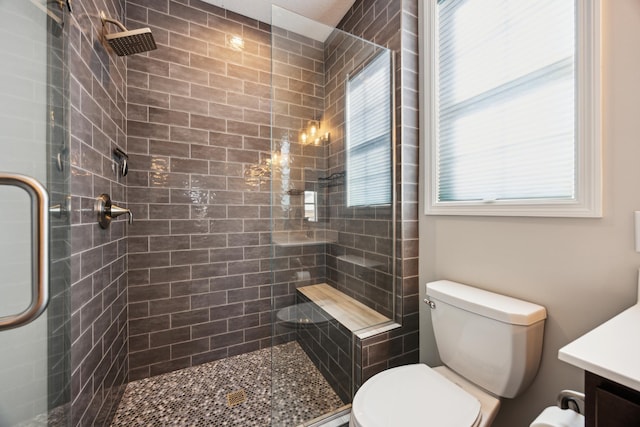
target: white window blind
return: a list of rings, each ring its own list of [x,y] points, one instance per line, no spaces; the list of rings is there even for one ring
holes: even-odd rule
[[[358,206],[390,204],[392,187],[392,115],[391,60],[389,51],[383,51],[372,61],[356,74],[347,78],[346,93],[346,180],[347,206]]]
[[[601,0],[421,0],[423,53],[420,74],[424,89],[421,93],[421,131],[426,138],[425,209],[426,214],[466,215],[597,217],[602,216],[601,111]]]
[[[438,95],[437,139],[438,201],[477,201],[490,202],[519,199],[558,199],[573,200],[575,196],[575,33],[575,0],[443,0],[438,3]]]

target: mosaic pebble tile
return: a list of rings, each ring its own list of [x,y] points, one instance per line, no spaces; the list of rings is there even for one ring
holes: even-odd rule
[[[264,349],[129,383],[113,421],[112,427],[157,426],[294,426],[340,407],[343,403],[295,340],[272,348]],[[227,394],[244,389],[247,398],[245,402],[228,407]]]

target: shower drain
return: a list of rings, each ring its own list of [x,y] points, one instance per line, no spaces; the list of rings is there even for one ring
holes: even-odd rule
[[[246,395],[245,390],[241,389],[227,394],[227,406],[229,407],[233,407],[240,404],[244,403],[246,400]]]

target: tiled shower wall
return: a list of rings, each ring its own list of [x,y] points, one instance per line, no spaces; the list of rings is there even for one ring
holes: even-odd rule
[[[116,204],[125,204],[124,182],[112,170],[111,151],[116,146],[126,150],[126,130],[125,111],[126,77],[124,60],[107,51],[99,40],[101,26],[98,11],[103,10],[114,19],[123,19],[125,0],[94,0],[74,3],[74,11],[65,27],[69,40],[70,148],[62,151],[66,167],[71,167],[72,222],[71,231],[71,362],[72,426],[104,425],[110,423],[127,379],[127,261],[126,226],[123,220],[114,221],[109,229],[103,230],[98,226],[93,208],[95,198],[102,193],[109,193]]]
[[[129,230],[129,288],[130,378],[137,379],[265,347],[271,346],[270,173],[267,162],[270,158],[271,34],[268,25],[196,0],[185,2],[174,1],[130,0],[127,4],[127,23],[133,27],[150,26],[159,49],[146,55],[131,56],[128,60],[128,145],[130,160],[127,195],[137,220]],[[285,80],[275,92],[302,104],[303,95]],[[244,38],[244,50],[234,50],[228,43],[232,35]]]
[[[397,263],[396,298],[400,299],[397,306],[403,307],[396,315],[401,315],[402,327],[364,340],[356,347],[356,384],[365,381],[373,375],[387,368],[418,361],[418,312],[419,308],[418,287],[418,135],[418,0],[379,0],[375,1],[357,0],[338,26],[343,30],[386,47],[395,52],[396,79],[396,153],[397,229],[396,251]]]
[[[297,292],[298,316],[316,320],[310,323],[297,325],[297,342],[343,402],[348,403],[352,402],[353,371],[353,343],[358,340],[353,333],[342,324],[330,316],[318,305],[308,299],[303,293]]]

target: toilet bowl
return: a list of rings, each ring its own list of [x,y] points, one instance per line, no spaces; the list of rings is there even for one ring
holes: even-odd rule
[[[442,427],[482,427],[490,425],[498,411],[500,401],[467,381],[443,366],[431,368],[424,364],[413,364],[390,369],[374,376],[359,389],[353,401],[350,423],[351,427],[375,427],[392,426],[415,427],[433,426]]]
[[[546,310],[539,305],[445,280],[427,284],[427,302],[431,308],[433,329],[443,366],[432,368],[424,364],[407,365],[389,369],[373,376],[361,386],[354,397],[349,427],[425,427],[489,427],[498,413],[501,397],[512,398],[523,392],[531,383],[537,372],[541,356],[543,332]]]

